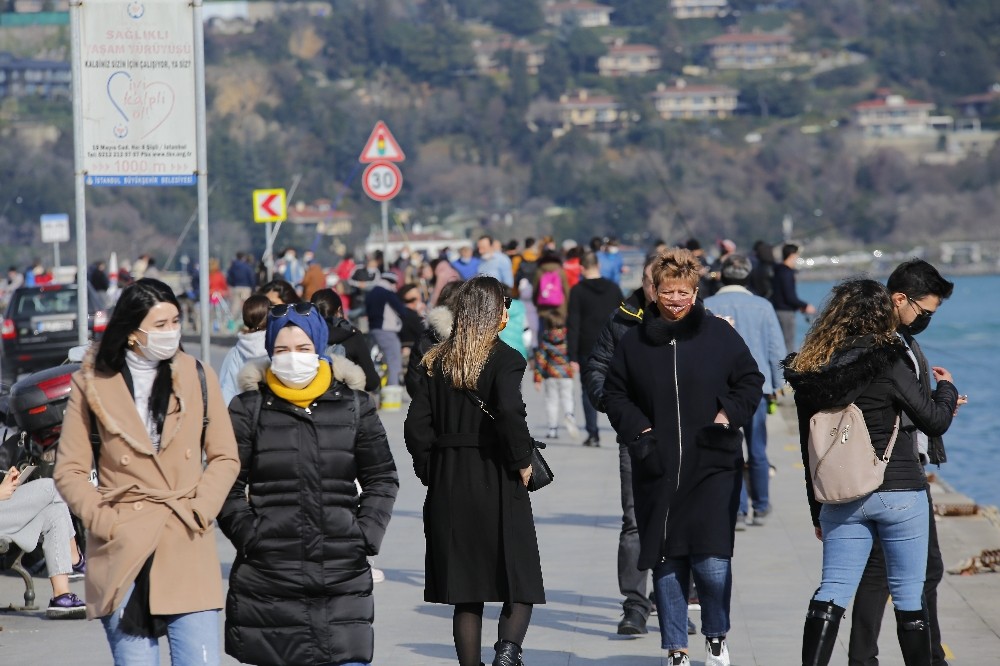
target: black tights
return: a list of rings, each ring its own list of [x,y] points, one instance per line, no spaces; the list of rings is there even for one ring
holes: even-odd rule
[[[460,666],[479,666],[481,657],[483,603],[465,603],[455,605],[453,620],[453,635]],[[498,635],[499,639],[521,646],[526,635],[533,608],[531,604],[504,602],[499,620]]]

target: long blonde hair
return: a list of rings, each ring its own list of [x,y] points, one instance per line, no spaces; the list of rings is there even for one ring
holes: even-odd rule
[[[835,352],[844,346],[846,341],[857,336],[872,335],[876,345],[895,342],[898,319],[888,291],[882,284],[872,279],[857,278],[845,281],[835,286],[826,304],[807,333],[800,351],[794,358],[789,368],[798,372],[813,372],[827,365]]]
[[[495,278],[487,276],[476,276],[461,285],[452,299],[453,325],[450,337],[429,349],[421,363],[432,376],[439,360],[442,374],[454,388],[475,390],[482,370],[497,340],[504,307],[504,286]]]

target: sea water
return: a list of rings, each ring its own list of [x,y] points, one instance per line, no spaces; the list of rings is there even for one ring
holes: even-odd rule
[[[948,462],[941,466],[939,474],[948,484],[982,504],[1000,505],[1000,275],[953,278],[955,288],[952,297],[944,302],[925,331],[917,337],[930,365],[943,367],[950,371],[960,394],[969,394],[969,403],[961,407],[944,439]],[[797,287],[799,297],[820,308],[835,282],[810,282],[799,279]],[[800,316],[796,333],[800,344],[808,325]]]

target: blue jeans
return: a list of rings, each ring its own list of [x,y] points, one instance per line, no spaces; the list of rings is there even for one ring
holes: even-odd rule
[[[396,332],[379,329],[371,329],[370,334],[382,350],[387,367],[387,378],[386,385],[393,386],[400,384],[400,378],[402,370],[402,355],[400,339]]]
[[[766,511],[769,507],[769,498],[768,489],[770,469],[766,452],[767,438],[766,421],[768,402],[765,396],[760,402],[749,424],[744,425],[744,433],[747,445],[748,461],[748,477],[742,485],[741,490],[739,513],[748,514],[748,493],[747,486],[749,481],[749,495],[752,500],[755,512]]]
[[[844,504],[826,504],[821,507],[820,520],[823,536],[823,567],[822,582],[813,599],[820,601],[831,601],[837,605],[846,608],[855,594],[872,548],[873,535],[878,534],[885,556],[889,587],[896,610],[914,611],[922,609],[923,585],[926,573],[929,533],[929,508],[926,490],[876,492],[866,497]]]
[[[221,660],[219,640],[220,633],[219,610],[207,610],[197,612],[167,616],[167,634],[172,666],[217,666]],[[125,633],[119,628],[122,612],[131,595],[131,589],[126,595],[122,604],[113,614],[101,618],[113,657],[115,666],[159,666],[159,644],[157,639],[133,636]]]
[[[693,575],[701,606],[702,633],[708,638],[725,637],[730,628],[730,605],[732,586],[731,558],[702,555],[693,555],[685,558],[666,558],[653,569],[653,582],[661,633],[661,647],[665,650],[685,649],[688,645],[687,631],[689,586]]]

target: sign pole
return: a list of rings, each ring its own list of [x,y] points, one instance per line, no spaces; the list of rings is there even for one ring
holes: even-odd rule
[[[78,345],[86,345],[89,337],[88,312],[86,229],[85,179],[84,166],[85,157],[83,131],[82,65],[81,61],[82,31],[81,0],[72,0],[70,7],[71,29],[71,65],[73,100],[75,206],[77,285],[77,319]]]
[[[194,0],[193,5],[195,76],[195,122],[198,178],[197,183],[199,242],[199,287],[201,330],[201,358],[205,364],[210,364],[210,331],[211,331],[209,294],[209,258],[207,142],[206,116],[205,75],[203,9],[202,0]]]
[[[264,259],[268,281],[273,279],[274,262],[273,251],[272,223],[268,221],[265,225],[265,232],[266,236],[265,243],[265,255]]]
[[[53,242],[54,258],[54,267],[57,268],[61,267],[60,254],[60,242]]]
[[[383,237],[384,246],[383,251],[383,272],[388,272],[388,266],[389,243],[388,230],[388,201],[381,201],[381,217]]]

